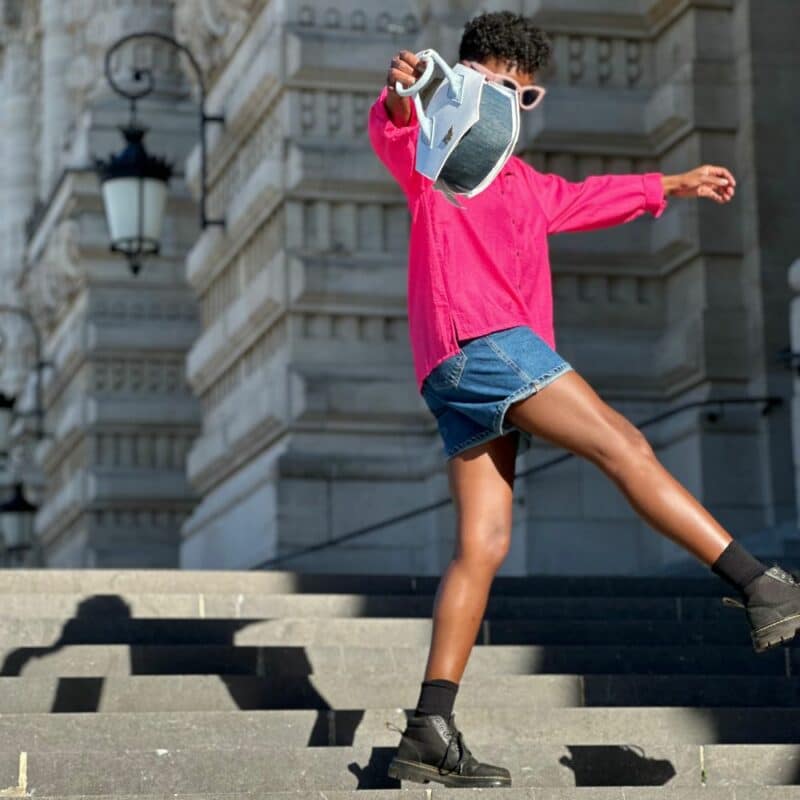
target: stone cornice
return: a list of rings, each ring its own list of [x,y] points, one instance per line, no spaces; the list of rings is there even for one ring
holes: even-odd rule
[[[265,73],[258,82],[245,81],[245,85],[252,85],[252,92],[244,95],[244,89],[240,89],[240,94],[231,103],[232,108],[226,108],[226,120],[224,130],[209,131],[210,145],[208,155],[208,184],[212,187],[219,179],[229,164],[246,142],[255,129],[272,110],[283,94],[283,86],[273,77]],[[186,180],[193,188],[198,189],[200,165],[200,155],[199,146],[195,146],[186,161]]]
[[[207,113],[222,113],[226,119],[224,126],[211,126],[208,131],[208,151],[210,170],[210,180],[212,184],[230,146],[225,143],[229,136],[242,137],[260,118],[264,102],[273,103],[271,95],[280,85],[282,49],[278,43],[268,43],[271,36],[279,34],[280,24],[274,3],[267,3],[240,42],[236,52],[227,63],[207,93]],[[199,147],[195,147],[186,162],[187,180],[195,186],[199,175]]]
[[[284,274],[285,254],[279,251],[252,284],[247,293],[242,295],[216,319],[214,323],[196,340],[187,357],[187,378],[197,394],[201,395],[245,353],[285,312],[281,299],[273,296],[271,288],[281,282],[272,280],[272,273],[279,271]]]
[[[611,37],[623,35],[630,38],[654,38],[667,26],[691,9],[733,10],[734,0],[662,0],[649,3],[650,8],[644,8],[641,0],[623,0],[617,3],[614,9],[597,10],[597,0],[570,0],[569,4],[561,0],[533,0],[527,3],[526,13],[534,17],[535,22],[549,33]]]
[[[288,429],[285,423],[267,415],[230,440],[223,440],[222,435],[218,430],[197,439],[190,453],[187,466],[188,476],[192,486],[202,495],[221,483],[241,469],[250,461],[265,451],[275,442],[284,435]]]
[[[221,232],[217,227],[208,228],[199,236],[197,241],[188,254],[186,261],[186,271],[187,279],[197,295],[202,295],[212,282],[247,245],[257,232],[279,208],[282,200],[281,193],[272,186],[266,186],[261,193],[254,195],[254,201],[245,209],[247,213],[232,221],[231,228]]]

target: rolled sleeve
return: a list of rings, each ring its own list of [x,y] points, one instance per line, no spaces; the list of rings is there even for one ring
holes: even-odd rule
[[[662,214],[667,205],[667,200],[664,192],[661,173],[655,172],[653,173],[645,173],[642,177],[644,186],[645,202],[645,210],[650,212],[656,218]]]

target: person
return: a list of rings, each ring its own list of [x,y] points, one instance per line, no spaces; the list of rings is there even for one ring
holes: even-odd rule
[[[577,183],[536,169],[513,155],[487,189],[455,206],[414,168],[418,126],[413,104],[395,91],[396,81],[408,88],[424,69],[414,54],[403,49],[392,58],[385,87],[369,110],[368,131],[373,150],[405,193],[411,217],[408,270],[408,322],[417,386],[437,422],[446,455],[449,485],[458,521],[455,552],[436,590],[430,650],[416,710],[410,717],[388,771],[391,777],[414,781],[435,781],[451,787],[510,786],[509,770],[481,762],[471,753],[455,723],[453,709],[457,690],[484,614],[492,581],[510,546],[515,459],[535,435],[593,462],[616,484],[639,515],[656,530],[682,546],[740,592],[737,602],[745,611],[758,653],[793,637],[800,623],[800,586],[794,576],[775,565],[769,569],[753,556],[661,465],[641,431],[603,401],[572,366],[555,349],[547,236],[565,231],[582,231],[626,223],[647,212],[659,218],[670,198],[702,198],[724,205],[734,198],[736,181],[729,169],[708,163],[681,174],[592,175]],[[552,49],[545,34],[524,16],[509,12],[483,13],[465,24],[458,60],[480,70],[485,78],[515,89],[522,108],[535,108],[544,96],[536,75],[547,63]]]

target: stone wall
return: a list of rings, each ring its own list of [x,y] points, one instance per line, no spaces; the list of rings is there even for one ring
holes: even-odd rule
[[[508,3],[324,0],[71,0],[4,2],[0,111],[0,275],[4,295],[30,307],[46,336],[48,439],[35,449],[27,426],[16,428],[22,467],[43,495],[37,525],[48,564],[155,564],[247,568],[432,504],[431,510],[284,564],[288,569],[439,573],[451,555],[455,529],[441,446],[433,419],[414,386],[405,307],[408,216],[404,198],[369,148],[365,120],[395,50],[435,47],[453,62],[464,22],[481,8],[508,7]],[[549,90],[545,103],[524,118],[518,153],[536,167],[574,180],[604,172],[683,171],[706,161],[728,165],[738,178],[733,204],[673,200],[660,220],[647,217],[617,229],[553,237],[551,243],[557,348],[609,403],[634,421],[710,398],[773,395],[787,401],[765,417],[755,404],[710,417],[703,408],[684,411],[646,430],[662,461],[735,535],[759,535],[797,518],[790,408],[791,376],[774,357],[790,337],[785,267],[798,254],[790,221],[797,213],[790,149],[796,111],[790,90],[798,59],[791,38],[792,2],[776,0],[772,16],[757,15],[752,0],[523,1],[510,5],[533,16],[554,40],[554,63],[541,77]],[[174,33],[197,57],[208,89],[206,111],[226,119],[208,129],[208,214],[226,222],[200,231],[195,222],[200,172],[194,77],[173,51],[154,42],[126,51],[114,68],[124,76],[133,64],[152,66],[160,87],[142,106],[150,149],[176,161],[163,251],[135,279],[110,252],[91,158],[117,149],[125,109],[101,75],[104,51],[119,35],[148,28]],[[515,536],[504,572],[642,572],[671,568],[687,556],[640,521],[614,485],[592,465],[574,460],[518,479],[515,488]],[[21,324],[2,319],[3,334],[18,346],[4,348],[0,384],[16,392],[30,385],[30,340]],[[558,452],[540,442],[516,464],[518,474]]]
[[[172,566],[178,562],[179,528],[196,501],[185,477],[186,455],[197,432],[201,410],[185,379],[185,354],[199,332],[197,304],[183,276],[185,253],[197,234],[196,209],[180,179],[181,163],[196,140],[196,111],[173,51],[151,38],[121,52],[112,67],[116,75],[130,81],[131,66],[150,68],[159,86],[139,107],[139,119],[150,127],[147,144],[179,165],[171,191],[161,255],[146,262],[141,275],[134,277],[123,259],[111,253],[93,160],[122,147],[117,127],[128,119],[127,103],[112,93],[102,71],[105,52],[120,36],[135,30],[171,31],[173,7],[170,1],[44,0],[16,5],[19,13],[8,15],[14,3],[5,3],[2,116],[0,123],[4,171],[0,191],[3,201],[3,301],[22,305],[31,312],[44,341],[44,355],[50,366],[44,371],[45,440],[37,441],[30,420],[17,420],[12,446],[19,455],[14,470],[37,500],[38,557],[49,566]],[[2,317],[2,328],[8,336],[2,379],[27,414],[33,411],[31,384],[33,362],[29,332]]]
[[[454,61],[462,23],[478,9],[478,3],[362,4],[341,2],[250,5],[253,21],[234,48],[205,31],[215,81],[210,95],[230,120],[211,153],[219,208],[232,221],[224,235],[207,231],[189,257],[189,277],[202,302],[204,332],[189,354],[189,378],[204,404],[204,429],[190,456],[189,475],[204,498],[184,528],[183,564],[241,566],[322,542],[447,496],[436,430],[413,385],[404,310],[406,204],[368,148],[363,123],[393,51],[433,46]],[[760,234],[748,223],[754,189],[744,181],[738,202],[721,210],[708,203],[674,201],[659,221],[644,219],[616,230],[557,237],[551,242],[559,349],[613,406],[636,420],[705,398],[785,391],[758,332],[762,285],[752,277]],[[544,77],[550,89],[546,102],[525,120],[520,153],[538,168],[575,180],[601,172],[681,171],[704,161],[724,163],[744,177],[753,169],[747,97],[753,77],[745,70],[753,47],[748,9],[734,2],[576,3],[541,0],[521,4],[554,38],[555,62]],[[517,481],[517,535],[504,571],[590,571],[659,569],[685,555],[648,529],[605,476],[588,464],[573,463]],[[764,419],[754,405],[712,420],[699,410],[685,412],[648,431],[664,463],[738,536],[783,520],[795,513],[785,478],[792,456],[775,441],[788,432],[788,417],[779,411]],[[440,570],[450,553],[454,534],[452,508],[445,507],[287,564],[310,569]],[[541,445],[519,461],[518,472],[552,453]]]
[[[789,270],[789,284],[794,296],[791,302],[790,317],[791,334],[790,349],[790,363],[793,367],[794,374],[792,408],[793,439],[792,443],[795,454],[800,454],[800,259],[796,259]],[[798,513],[800,517],[800,457],[796,457],[795,462],[794,481],[796,496],[798,500]]]

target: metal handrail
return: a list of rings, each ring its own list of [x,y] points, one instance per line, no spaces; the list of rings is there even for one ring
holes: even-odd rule
[[[267,569],[285,561],[337,546],[347,541],[364,536],[375,531],[444,506],[452,502],[452,498],[448,497],[435,502],[356,530],[332,539],[263,561],[250,569]],[[689,402],[653,416],[634,425],[641,430],[690,409],[711,406],[719,407],[719,412],[708,412],[707,419],[714,422],[723,414],[723,409],[725,405],[764,404],[762,416],[767,415],[773,407],[783,405],[783,399],[775,395],[765,397],[733,397]],[[536,465],[515,475],[515,479],[545,470],[576,456],[573,452],[564,454]]]

